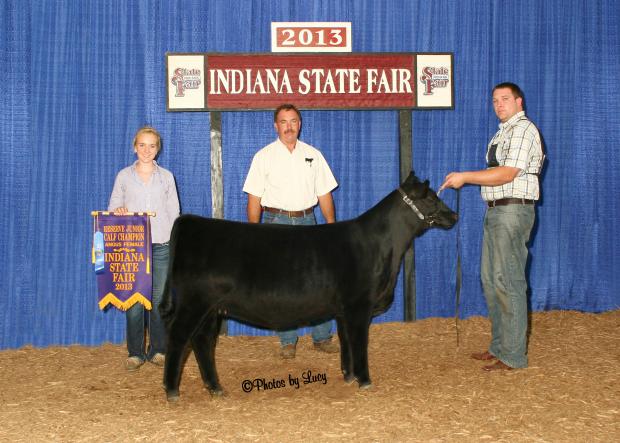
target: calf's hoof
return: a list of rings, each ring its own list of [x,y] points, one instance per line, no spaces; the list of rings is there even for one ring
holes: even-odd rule
[[[167,401],[170,403],[174,403],[178,402],[179,398],[179,392],[177,391],[167,391],[166,393]]]
[[[356,379],[354,375],[352,374],[343,374],[344,382],[349,385],[353,383]]]
[[[359,385],[359,389],[362,390],[367,390],[371,388],[372,387],[372,383],[369,381],[365,381],[367,382],[360,382]]]
[[[220,387],[213,389],[207,386],[206,388],[210,395],[214,398],[221,398],[225,396],[224,390]]]

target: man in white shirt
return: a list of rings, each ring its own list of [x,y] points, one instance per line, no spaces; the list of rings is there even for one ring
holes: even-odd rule
[[[259,223],[263,213],[263,223],[295,225],[316,225],[313,209],[317,202],[327,223],[335,223],[335,210],[331,191],[337,187],[337,183],[326,161],[320,151],[298,139],[301,126],[301,114],[293,104],[283,104],[274,111],[274,127],[278,135],[278,139],[257,152],[252,161],[243,189],[248,194],[247,215],[249,223]],[[332,342],[330,321],[313,326],[312,335],[315,349],[329,353],[338,352],[338,346]],[[281,343],[281,358],[294,358],[296,350],[297,330],[278,332]]]

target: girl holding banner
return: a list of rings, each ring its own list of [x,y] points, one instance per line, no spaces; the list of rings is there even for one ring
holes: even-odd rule
[[[163,366],[165,355],[165,329],[158,310],[162,298],[167,272],[169,257],[168,244],[173,223],[179,215],[180,207],[174,178],[171,172],[159,166],[155,160],[161,149],[161,136],[153,127],[145,126],[138,130],[133,139],[133,149],[138,159],[131,165],[121,170],[116,177],[108,208],[117,215],[125,215],[132,212],[146,212],[155,213],[151,220],[152,260],[152,308],[148,313],[146,327],[149,339],[148,350],[146,344],[144,305],[136,302],[126,313],[128,357],[125,364],[127,370],[132,371],[136,370],[147,360],[159,366]]]

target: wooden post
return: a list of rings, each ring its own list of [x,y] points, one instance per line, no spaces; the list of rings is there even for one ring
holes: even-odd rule
[[[415,241],[412,240],[410,248],[405,252],[404,261],[404,283],[403,287],[404,297],[404,321],[409,322],[416,320],[416,291],[415,268]],[[399,110],[400,168],[400,179],[401,183],[405,180],[413,168],[412,133],[412,110]]]
[[[211,178],[212,208],[212,218],[224,219],[223,189],[222,154],[221,114],[221,112],[213,111],[210,114],[210,134],[211,156],[211,168],[210,166]],[[227,321],[223,321],[220,330],[220,334],[227,335]]]
[[[210,112],[210,131],[211,153],[211,168],[210,166],[211,178],[212,208],[212,218],[222,219],[224,217],[223,208],[223,191],[222,168],[222,147],[221,124],[221,112]]]

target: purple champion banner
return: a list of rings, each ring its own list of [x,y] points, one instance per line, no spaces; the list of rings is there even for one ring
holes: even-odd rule
[[[105,211],[93,211],[94,238],[93,242],[92,259],[97,275],[99,307],[102,311],[111,304],[120,310],[125,311],[136,303],[141,303],[149,311],[152,307],[151,303],[152,287],[151,260],[151,239],[149,213],[132,213],[128,215],[117,216]]]

